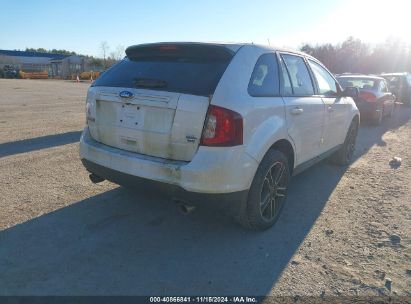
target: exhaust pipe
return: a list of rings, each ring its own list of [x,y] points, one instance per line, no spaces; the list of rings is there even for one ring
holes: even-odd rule
[[[187,205],[185,204],[181,201],[177,199],[174,199],[174,201],[177,205],[179,210],[184,214],[188,214],[195,210],[196,208],[197,207]]]
[[[89,176],[89,180],[90,179],[92,183],[96,184],[104,181],[105,179],[95,174],[91,173]]]
[[[190,206],[182,204],[179,204],[179,207],[182,213],[187,215],[188,214],[195,210],[195,207],[194,206]]]

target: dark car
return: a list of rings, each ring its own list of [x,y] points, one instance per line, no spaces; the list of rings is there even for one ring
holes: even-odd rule
[[[17,78],[18,73],[14,67],[9,65],[5,65],[3,68],[3,77],[6,78]]]
[[[389,89],[397,96],[398,100],[404,103],[405,104],[411,105],[411,74],[407,73],[403,72],[405,73],[386,73],[379,75],[382,77],[386,79],[388,83]]]
[[[367,119],[370,119],[372,123],[377,125],[381,124],[383,117],[387,116],[391,116],[394,110],[396,97],[388,88],[387,81],[382,77],[367,75],[359,75],[346,74],[336,77],[340,84],[344,89],[348,87],[355,87],[359,89],[359,93],[355,100],[357,106],[360,111],[361,115]]]

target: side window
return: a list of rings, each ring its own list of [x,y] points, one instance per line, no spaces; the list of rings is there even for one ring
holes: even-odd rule
[[[307,67],[302,57],[293,55],[283,54],[282,57],[284,59],[290,78],[293,90],[294,95],[307,96],[314,94],[314,90],[310,75],[308,71]]]
[[[400,79],[397,77],[391,77],[389,80],[390,88],[394,89],[398,89],[400,86]]]
[[[383,92],[388,92],[388,88],[387,87],[386,82],[385,80],[381,80],[380,83],[380,91]]]
[[[286,67],[283,60],[281,59],[280,63],[283,82],[283,93],[286,97],[287,96],[293,95],[293,93],[289,75]]]
[[[279,87],[278,64],[274,53],[268,53],[260,56],[255,66],[250,79],[248,87],[248,91],[251,96],[258,97],[279,96]]]
[[[335,96],[337,93],[337,87],[336,82],[329,72],[320,65],[312,60],[308,60],[310,66],[317,81],[319,89],[319,93],[320,95],[331,96]]]

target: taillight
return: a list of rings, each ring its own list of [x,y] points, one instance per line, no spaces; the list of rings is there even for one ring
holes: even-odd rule
[[[201,140],[201,145],[208,146],[217,146],[224,147],[231,146],[242,145],[243,141],[243,120],[240,114],[235,112],[218,106],[210,105],[208,111],[207,115]]]
[[[369,102],[373,102],[377,101],[377,97],[372,93],[368,92],[360,92],[359,94],[359,98],[363,100],[364,101]]]

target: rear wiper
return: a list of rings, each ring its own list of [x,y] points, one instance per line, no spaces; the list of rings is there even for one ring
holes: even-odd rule
[[[163,88],[167,86],[167,82],[163,80],[152,79],[142,78],[138,78],[134,80],[134,83],[136,87],[151,88]]]

